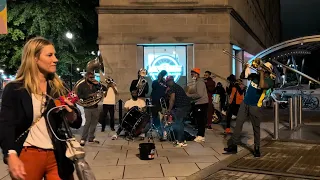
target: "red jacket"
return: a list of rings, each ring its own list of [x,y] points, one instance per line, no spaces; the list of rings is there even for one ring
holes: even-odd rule
[[[211,77],[210,77],[206,79],[205,82],[207,90],[209,101],[212,102],[212,96],[214,93],[215,88],[216,84]]]

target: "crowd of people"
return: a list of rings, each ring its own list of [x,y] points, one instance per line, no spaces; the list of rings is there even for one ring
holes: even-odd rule
[[[73,162],[66,157],[66,142],[56,138],[67,138],[65,132],[66,126],[80,129],[82,121],[81,114],[76,105],[64,98],[65,105],[55,111],[51,110],[57,105],[56,100],[68,94],[68,89],[56,73],[56,67],[58,60],[55,55],[54,45],[49,41],[41,37],[36,37],[28,41],[25,45],[22,52],[22,61],[15,80],[7,85],[3,92],[0,116],[0,145],[4,156],[3,160],[9,167],[10,176],[14,179],[39,180],[43,178],[48,180],[73,179]],[[194,141],[199,142],[205,142],[205,130],[211,128],[213,114],[219,110],[213,106],[213,94],[219,95],[220,112],[226,116],[226,124],[225,133],[230,134],[230,123],[232,119],[237,119],[233,134],[228,141],[228,147],[224,149],[227,153],[237,153],[237,147],[240,143],[240,135],[244,121],[250,118],[254,132],[254,157],[260,157],[260,134],[261,106],[267,90],[273,87],[274,83],[270,76],[273,66],[268,62],[263,65],[270,71],[258,69],[258,73],[246,74],[247,64],[238,80],[233,74],[228,77],[228,85],[225,89],[220,81],[216,84],[212,77],[210,71],[206,71],[202,79],[200,68],[193,68],[190,73],[193,81],[185,89],[175,82],[173,77],[163,70],[158,74],[158,78],[152,82],[152,90],[150,98],[145,98],[149,91],[149,86],[147,82],[142,80],[141,69],[138,73],[138,79],[133,80],[130,87],[131,99],[125,102],[124,109],[128,113],[134,108],[144,114],[151,114],[152,121],[145,122],[143,129],[138,133],[143,138],[148,130],[156,123],[160,127],[162,140],[166,140],[166,132],[163,128],[163,115],[172,116],[173,120],[172,128],[175,135],[174,146],[179,147],[187,146],[186,138],[184,132],[184,121],[192,111],[197,129],[197,134]],[[103,104],[103,112],[99,119],[98,104],[84,108],[86,120],[81,136],[80,145],[85,146],[86,142],[93,143],[100,143],[95,137],[96,128],[99,120],[102,126],[101,131],[105,131],[107,114],[110,114],[110,130],[116,132],[115,139],[125,130],[124,134],[128,133],[120,119],[119,127],[116,131],[114,118],[116,99],[118,90],[113,80],[107,81],[107,86],[103,86],[95,80],[93,72],[87,72],[83,83],[78,86],[78,98],[87,99],[95,95],[98,90],[104,91]],[[246,87],[241,79],[250,79],[250,85]],[[165,113],[161,102],[164,98],[166,106]]]

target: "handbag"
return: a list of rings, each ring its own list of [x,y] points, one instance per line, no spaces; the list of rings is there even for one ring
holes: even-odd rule
[[[213,94],[213,102],[217,104],[220,103],[220,95],[218,94]]]

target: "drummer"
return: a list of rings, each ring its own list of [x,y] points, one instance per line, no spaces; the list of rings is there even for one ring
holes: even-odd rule
[[[137,106],[141,111],[145,111],[146,103],[143,99],[139,98],[138,99],[138,95],[137,90],[133,90],[131,93],[132,98],[126,101],[124,107],[126,111],[129,111],[132,107]]]
[[[125,111],[128,112],[131,108],[136,107],[138,107],[140,111],[142,111],[144,112],[146,108],[146,104],[144,100],[140,98],[138,98],[138,95],[137,90],[133,90],[132,92],[131,90],[131,94],[132,98],[126,101],[124,107]],[[119,127],[116,133],[116,135],[112,136],[112,138],[113,140],[117,138],[117,137],[122,131],[121,125],[119,125]],[[146,136],[143,134],[139,136],[142,136],[140,137]]]

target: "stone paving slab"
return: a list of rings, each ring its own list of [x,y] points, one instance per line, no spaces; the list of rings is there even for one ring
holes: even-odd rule
[[[264,179],[273,180],[305,180],[307,179],[296,178],[279,176],[262,174],[257,173],[241,172],[237,171],[221,170],[205,179],[206,180],[231,180],[229,179],[236,180],[266,180]]]
[[[127,141],[123,139],[111,140],[111,136],[115,133],[109,130],[105,132],[99,132],[101,128],[97,127],[96,139],[100,140],[100,144],[91,144],[87,143],[85,147],[86,153],[86,159],[96,176],[97,180],[124,179],[128,179],[133,180],[138,179],[161,180],[171,180],[175,179],[179,180],[186,179],[186,177],[198,171],[229,157],[231,155],[222,155],[223,149],[229,136],[223,135],[223,128],[219,125],[213,125],[213,130],[206,130],[206,142],[204,143],[188,142],[188,146],[183,148],[174,147],[171,142],[155,142],[156,148],[156,156],[154,160],[146,161],[140,160],[137,156],[139,152],[138,148],[140,143],[148,141],[141,141],[137,140],[133,141]],[[247,138],[244,138],[242,142],[247,144],[253,143],[253,135],[251,123],[245,123],[243,128],[244,134]],[[262,123],[261,134],[262,138],[269,135],[264,129],[273,132],[273,123],[266,123]],[[3,165],[0,165],[0,180],[7,180],[2,178],[7,174],[7,166]],[[77,139],[80,139],[81,130],[74,130]]]
[[[126,165],[125,168],[124,174],[124,178],[149,178],[164,177],[162,169],[160,164],[143,164],[141,165]]]
[[[164,176],[188,176],[200,170],[198,166],[194,163],[173,163],[171,164],[163,164],[161,165],[164,173]]]

